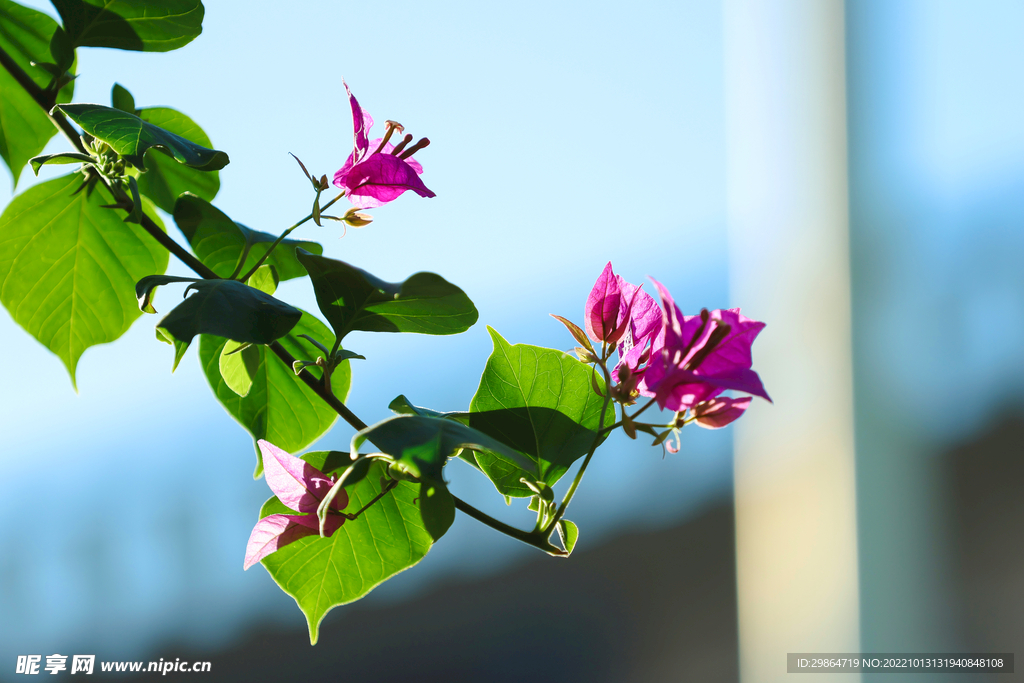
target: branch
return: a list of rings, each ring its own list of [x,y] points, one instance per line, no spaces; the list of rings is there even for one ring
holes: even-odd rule
[[[36,84],[4,50],[0,47],[0,62],[19,84],[47,114],[50,119],[80,153],[87,153],[79,134],[60,112],[51,112],[54,102],[50,102],[43,89]],[[497,531],[554,555],[565,555],[562,551],[536,533],[519,530],[491,517],[453,495],[456,508]],[[172,239],[143,211],[141,227],[163,246],[204,279],[221,279],[214,272]],[[305,369],[298,374],[302,381],[343,418],[349,424],[358,431],[368,426],[341,401],[319,380]],[[279,342],[273,342],[268,347],[291,369],[295,360]],[[101,178],[116,201],[129,199],[123,189],[113,185],[105,178]],[[344,195],[340,195],[323,208],[334,203]],[[299,223],[310,219],[311,215]]]

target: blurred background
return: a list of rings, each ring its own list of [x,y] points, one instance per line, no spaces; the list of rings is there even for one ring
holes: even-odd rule
[[[444,411],[467,407],[490,349],[485,323],[512,341],[568,349],[574,344],[549,312],[580,320],[586,295],[607,260],[632,283],[653,275],[668,286],[685,312],[732,306],[769,325],[754,348],[754,362],[776,404],[757,402],[734,429],[685,429],[678,455],[616,437],[603,447],[570,511],[582,537],[570,561],[549,559],[462,516],[420,565],[326,617],[318,647],[309,647],[303,616],[260,567],[241,572],[245,542],[269,489],[250,477],[256,456],[249,436],[216,404],[191,350],[173,376],[171,349],[153,340],[154,317],[142,318],[117,342],[89,350],[79,363],[77,396],[61,363],[6,316],[0,314],[0,427],[5,488],[0,510],[0,680],[12,680],[16,654],[89,653],[101,660],[211,660],[210,680],[390,680],[770,681],[784,679],[787,652],[1024,652],[1024,194],[1024,5],[1014,0],[840,3],[830,0],[519,3],[515,5],[398,2],[386,4],[209,2],[201,38],[167,55],[81,49],[76,100],[106,103],[115,80],[131,90],[139,106],[170,105],[192,116],[230,157],[215,205],[249,227],[276,233],[307,213],[312,195],[289,151],[316,173],[334,173],[351,149],[351,122],[341,76],[376,120],[395,119],[432,144],[418,156],[435,199],[402,196],[362,230],[304,227],[296,235],[389,281],[431,269],[464,288],[480,310],[480,324],[458,338],[355,334],[350,345],[369,359],[354,367],[349,405],[368,423],[384,418],[394,395]],[[488,482],[455,462],[446,471],[457,494],[502,519],[529,525],[524,505],[505,506]],[[278,296],[315,311],[311,287],[293,280]],[[315,446],[346,450],[352,431],[341,422]],[[0,182],[0,206],[36,181],[25,173],[16,191]],[[155,306],[168,311],[176,294],[166,287]]]

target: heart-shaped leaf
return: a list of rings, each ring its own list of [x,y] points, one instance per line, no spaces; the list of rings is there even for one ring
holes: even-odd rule
[[[68,36],[74,46],[102,47],[137,51],[164,52],[180,48],[201,34],[204,9],[200,0],[51,0],[61,17]]]
[[[284,592],[293,597],[307,619],[311,644],[317,643],[319,626],[326,613],[334,607],[358,600],[387,579],[419,562],[450,527],[454,519],[454,501],[442,483],[421,484],[403,481],[354,520],[348,520],[327,539],[316,535],[298,539],[262,559],[262,564]],[[384,465],[373,463],[365,477],[346,489],[350,500],[345,512],[356,512],[380,493],[380,481],[385,475]],[[332,469],[326,464],[328,453],[314,452],[302,456],[305,461],[328,474],[340,474],[350,463],[338,462],[338,467]],[[260,511],[260,518],[275,514],[295,514],[275,498],[270,498]]]
[[[176,223],[202,262],[222,277],[229,277],[236,269],[239,259],[246,253],[244,265],[236,270],[240,273],[247,272],[278,237],[251,229],[233,221],[225,214],[208,202],[199,197],[186,193],[178,198],[173,212]],[[306,271],[296,258],[296,247],[301,246],[305,251],[321,253],[323,247],[313,242],[284,239],[264,262],[274,265],[281,281],[306,275]]]
[[[96,104],[60,104],[54,107],[75,122],[87,133],[104,142],[131,164],[140,170],[145,171],[144,156],[149,149],[154,148],[163,152],[179,163],[194,169],[205,171],[217,171],[229,163],[228,155],[224,152],[210,149],[194,143],[187,139],[150,123],[135,115],[116,109]]]
[[[181,193],[190,192],[208,201],[212,201],[219,191],[219,172],[190,168],[152,147],[145,155],[146,172],[137,178],[140,191],[152,200],[163,212],[173,213],[175,201]],[[212,148],[212,143],[203,130],[188,116],[173,109],[161,107],[139,109],[138,115],[142,120],[205,148]]]
[[[194,294],[186,297],[184,301],[166,315],[157,325],[158,337],[176,347],[174,369],[195,335],[210,334],[241,342],[268,344],[287,334],[298,322],[302,314],[300,310],[257,289],[236,281],[219,280],[201,280],[190,284],[186,291],[195,290]]]
[[[0,67],[0,156],[10,169],[15,187],[23,169],[30,159],[38,155],[57,131],[44,110],[21,86],[5,68]],[[41,12],[24,7],[10,0],[0,0],[0,48],[41,88],[46,88],[54,76],[41,65],[51,61],[50,43],[59,26],[53,19]],[[70,81],[58,94],[57,102],[67,102],[72,98],[74,86]]]
[[[603,425],[599,425],[603,401],[592,389],[591,367],[561,351],[522,344],[511,345],[494,330],[488,327],[495,348],[485,366],[478,389],[470,405],[470,426],[503,442],[525,455],[539,467],[539,478],[550,486],[557,482],[574,461],[588,452],[602,426],[609,427],[615,422],[615,411],[611,405],[606,411]],[[509,466],[508,460],[499,460],[485,453],[476,453],[476,461],[502,495],[529,497],[534,493],[520,481],[523,472]],[[603,380],[597,377],[598,388],[606,392]]]
[[[417,273],[401,283],[387,283],[360,269],[343,262],[323,257],[298,249],[297,256],[310,275],[320,309],[340,340],[353,330],[384,332],[412,332],[436,335],[456,334],[465,331],[477,321],[478,314],[474,305],[462,290],[433,273]]]
[[[118,339],[141,314],[133,294],[134,283],[148,273],[161,272],[167,268],[168,252],[138,225],[123,223],[124,212],[101,207],[114,201],[102,185],[74,194],[81,186],[82,175],[71,174],[36,185],[14,199],[0,217],[0,300],[17,323],[58,356],[66,366],[74,384],[77,362],[86,348]]]
[[[199,358],[207,379],[218,401],[252,436],[254,441],[265,439],[291,453],[301,452],[328,431],[338,418],[337,413],[331,408],[270,350],[263,346],[255,346],[259,360],[257,368],[251,373],[252,385],[244,398],[227,386],[220,369],[220,362],[227,339],[202,334],[199,344]],[[311,314],[303,312],[300,322],[278,341],[294,358],[308,359],[317,357],[318,349],[300,334],[330,344],[335,342],[328,327]],[[339,363],[332,373],[331,387],[334,394],[342,403],[347,399],[351,378],[349,362]],[[257,463],[254,478],[262,473],[261,452],[256,448]],[[321,369],[314,365],[305,370],[318,379],[322,376]]]

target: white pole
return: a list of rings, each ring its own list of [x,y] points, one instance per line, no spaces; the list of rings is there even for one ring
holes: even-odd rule
[[[754,364],[776,404],[756,403],[737,424],[735,436],[735,478],[740,667],[743,683],[786,680],[787,652],[843,653],[859,650],[859,623],[850,309],[843,0],[724,0],[725,87],[731,299],[748,316],[768,323],[754,346]],[[854,673],[810,678],[858,683]]]

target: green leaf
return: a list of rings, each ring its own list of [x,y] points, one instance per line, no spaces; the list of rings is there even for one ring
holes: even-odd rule
[[[319,307],[340,340],[353,330],[384,332],[412,332],[436,335],[456,334],[465,331],[477,321],[478,314],[474,305],[462,290],[433,273],[417,273],[401,283],[387,283],[360,269],[343,262],[312,254],[299,249],[295,253],[310,275]]]
[[[148,273],[161,272],[167,268],[168,252],[140,227],[122,222],[124,212],[101,208],[114,201],[101,184],[73,195],[82,183],[82,175],[71,174],[36,185],[14,199],[0,217],[0,299],[14,320],[64,361],[74,385],[77,362],[86,348],[118,339],[140,315],[133,293],[134,283]]]
[[[564,548],[567,554],[571,554],[577,542],[579,533],[576,525],[572,522],[565,519],[560,519],[556,525],[559,537]]]
[[[414,415],[451,419],[459,421],[466,425],[469,414],[465,412],[443,412],[412,405],[405,395],[398,395],[388,406],[389,410],[397,414]]]
[[[282,590],[294,599],[307,618],[311,644],[317,643],[319,626],[323,618],[332,608],[358,600],[384,581],[419,562],[453,522],[455,509],[452,497],[443,485],[399,482],[398,486],[354,520],[348,520],[330,537],[309,536],[296,540],[263,559],[262,564]],[[366,477],[348,489],[349,503],[346,511],[353,512],[372,500],[381,491],[379,482],[385,471],[382,465],[374,463]],[[260,518],[277,513],[295,514],[273,497],[261,509]],[[325,452],[304,454],[303,459],[329,474],[339,474],[344,469],[324,470]]]
[[[6,68],[0,67],[0,155],[10,170],[16,187],[20,174],[30,159],[38,155],[57,131],[44,110],[18,83]],[[22,6],[9,0],[0,0],[0,46],[39,88],[47,88],[53,77],[44,67],[32,65],[50,62],[50,41],[59,27],[55,21],[43,13]],[[70,101],[73,93],[73,83],[68,83],[59,93],[57,100],[61,102]]]
[[[220,372],[221,353],[227,339],[202,334],[199,345],[199,358],[208,381],[219,402],[252,436],[254,440],[265,439],[291,453],[297,453],[307,448],[330,429],[339,416],[332,409],[268,348],[258,345],[259,365],[252,374],[253,384],[246,396],[241,397],[227,386]],[[294,357],[302,359],[315,358],[318,350],[299,334],[334,341],[329,329],[313,315],[303,312],[301,319],[291,332],[277,341]],[[332,392],[343,402],[347,399],[351,379],[349,362],[342,362],[333,372],[331,379]],[[257,464],[254,477],[262,474],[262,455],[256,447]],[[317,378],[321,378],[321,369],[313,365],[306,370]]]
[[[591,388],[591,367],[561,351],[522,344],[511,345],[492,329],[488,329],[495,347],[485,366],[478,389],[470,404],[470,426],[506,443],[539,465],[540,479],[550,486],[557,482],[574,461],[588,452],[598,431],[603,401]],[[519,497],[531,496],[533,492],[519,481],[524,472],[510,467],[508,463],[477,452],[476,461],[501,494]],[[615,423],[615,409],[610,405],[606,412],[603,426],[608,427]],[[604,381],[598,377],[598,386],[604,391]]]
[[[136,296],[140,310],[147,313],[154,314],[158,312],[152,305],[152,300],[155,295],[157,287],[171,283],[190,282],[197,282],[200,278],[195,278],[161,275],[151,275],[141,279],[136,283],[135,288]]]
[[[74,152],[65,152],[33,157],[30,161],[34,173],[37,175],[39,170],[43,165],[50,164],[56,164],[91,163],[95,161],[92,157],[82,154]]]
[[[144,156],[149,149],[154,148],[163,152],[179,163],[192,168],[204,171],[217,171],[229,163],[228,155],[224,152],[210,149],[194,143],[189,140],[150,123],[133,114],[96,104],[60,104],[55,107],[80,126],[87,133],[107,144],[127,161],[140,170],[146,171]]]
[[[282,337],[295,327],[302,315],[301,310],[236,280],[198,280],[186,287],[186,296],[191,289],[196,291],[167,314],[157,325],[158,336],[182,351],[176,353],[175,370],[184,350],[197,334],[210,334],[241,342],[268,344]]]
[[[116,82],[112,88],[111,98],[113,107],[120,110],[134,115],[137,111],[133,95],[123,86]]]
[[[69,37],[75,46],[103,47],[137,51],[164,52],[180,48],[201,34],[204,8],[200,0],[51,0],[61,17]]]
[[[267,250],[278,237],[262,232],[252,230],[234,221],[207,201],[194,195],[186,194],[178,198],[173,211],[175,221],[199,259],[221,277],[228,277],[235,271],[239,259],[246,253],[245,263],[237,272],[242,273],[247,272]],[[322,252],[322,247],[317,243],[285,239],[269,256],[265,262],[275,266],[282,281],[306,275],[306,271],[296,258],[296,247],[300,246],[307,251]]]
[[[140,175],[138,181],[140,191],[151,199],[163,212],[173,213],[175,201],[183,192],[190,192],[208,201],[212,201],[220,189],[219,172],[198,170],[182,164],[153,148],[146,152],[145,161],[147,172]],[[173,109],[161,107],[139,109],[138,116],[144,121],[206,148],[212,148],[212,143],[203,130],[188,116]]]
[[[533,463],[505,444],[477,430],[456,421],[434,417],[415,415],[397,415],[357,432],[352,438],[351,449],[353,458],[357,457],[361,446],[367,441],[373,444],[379,451],[392,457],[400,472],[415,478],[443,482],[441,472],[449,457],[454,456],[461,448],[480,452],[511,467],[534,469]],[[529,478],[536,475],[523,474]]]
[[[254,274],[247,279],[247,284],[269,295],[273,295],[279,284],[280,278],[275,267],[269,264],[265,264],[260,266]]]
[[[242,397],[247,396],[258,372],[260,363],[259,349],[257,345],[237,342],[228,340],[221,352],[219,363],[220,373],[225,383],[233,392]]]

